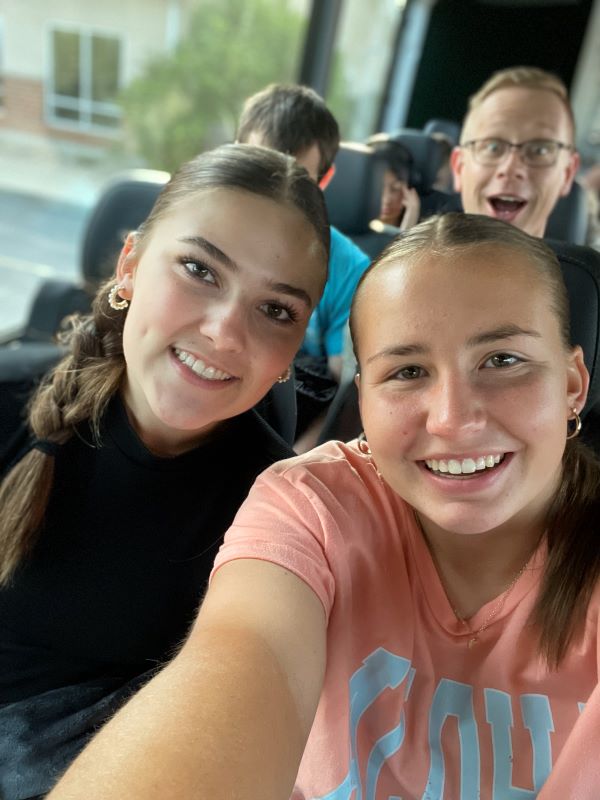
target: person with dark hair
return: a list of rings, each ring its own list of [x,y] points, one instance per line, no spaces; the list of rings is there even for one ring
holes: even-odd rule
[[[291,157],[248,145],[228,145],[204,154],[183,165],[163,189],[145,223],[126,238],[113,279],[98,292],[91,317],[76,318],[64,340],[69,353],[46,378],[31,401],[26,424],[3,447],[0,516],[0,796],[5,800],[44,796],[93,731],[172,654],[186,634],[200,601],[218,545],[259,471],[293,452],[253,409],[275,382],[289,380],[290,366],[326,280],[329,232],[322,194]]]
[[[260,476],[224,539],[198,619],[180,653],[97,736],[50,795],[50,800],[87,800],[91,792],[97,800],[185,800],[208,797],[272,800],[411,798],[515,798],[596,800],[600,791],[600,581],[600,464],[577,438],[589,381],[580,346],[570,346],[567,294],[555,254],[540,240],[493,218],[451,213],[417,225],[394,241],[365,274],[354,297],[350,324],[359,367],[357,380],[364,434],[350,443],[329,442],[306,454],[271,467]]]
[[[382,181],[380,210],[378,219],[386,225],[392,226],[402,231],[407,230],[418,222],[421,209],[421,204],[419,196],[415,188],[410,186],[413,159],[411,154],[403,144],[384,135],[373,135],[368,141],[369,146],[385,164]]]
[[[305,86],[272,84],[246,100],[238,123],[237,141],[266,146],[292,155],[323,189],[333,176],[333,162],[339,147],[340,134],[336,120],[322,98],[313,90]],[[339,381],[341,375],[344,334],[354,290],[360,277],[369,264],[369,258],[349,239],[332,226],[328,279],[321,301],[313,313],[300,352],[314,359],[324,359],[335,380]]]

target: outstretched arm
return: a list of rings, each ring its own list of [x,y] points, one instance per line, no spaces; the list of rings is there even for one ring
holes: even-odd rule
[[[190,800],[197,798],[243,798],[247,800],[288,800],[319,698],[325,666],[325,614],[319,599],[305,583],[279,566],[256,560],[237,560],[224,565],[216,573],[189,638],[178,655],[108,723],[83,752],[48,797],[52,800]]]

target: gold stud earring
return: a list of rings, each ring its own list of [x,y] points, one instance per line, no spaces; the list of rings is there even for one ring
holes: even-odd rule
[[[119,284],[115,284],[110,290],[108,296],[108,302],[111,308],[115,310],[122,310],[126,309],[129,305],[128,300],[120,297],[119,292],[123,287]]]
[[[568,432],[566,438],[567,440],[572,439],[578,436],[582,428],[582,422],[580,416],[575,408],[572,408],[572,416],[567,419],[568,426],[567,428]],[[569,425],[569,423],[574,423],[573,425]]]
[[[277,383],[284,383],[288,381],[290,379],[291,375],[291,366],[288,366],[288,367],[284,373],[277,378]]]

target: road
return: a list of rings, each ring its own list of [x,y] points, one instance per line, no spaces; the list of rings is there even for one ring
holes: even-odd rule
[[[75,206],[66,202],[0,190],[0,337],[20,327],[26,320],[33,297],[43,279],[56,278],[77,280],[80,248],[89,208]]]

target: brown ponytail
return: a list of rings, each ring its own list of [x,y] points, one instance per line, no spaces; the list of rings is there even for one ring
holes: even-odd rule
[[[549,513],[547,528],[548,559],[536,605],[532,614],[532,622],[539,628],[540,649],[550,666],[558,667],[576,633],[581,629],[592,592],[600,576],[600,463],[592,451],[579,441],[567,441],[561,483]]]
[[[93,434],[98,438],[100,420],[108,402],[119,386],[125,367],[122,345],[122,334],[126,311],[114,311],[108,304],[107,297],[111,282],[100,289],[93,306],[92,314],[87,317],[74,317],[69,320],[70,329],[60,337],[70,351],[46,377],[35,393],[29,406],[28,423],[34,437],[60,445],[66,442],[80,423],[88,421]],[[54,457],[34,448],[27,453],[5,477],[0,487],[0,584],[7,584],[19,563],[34,544],[41,527],[52,485],[54,468]]]

